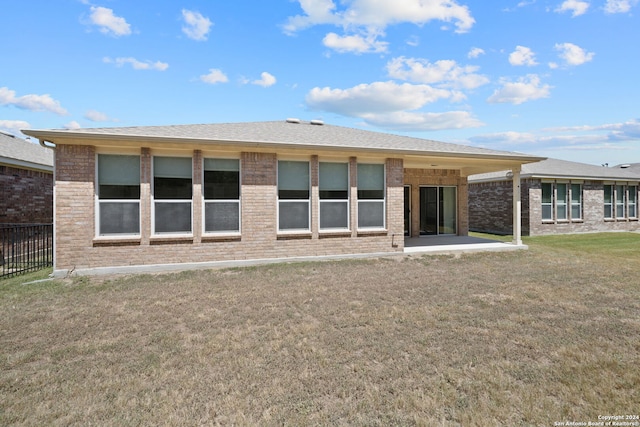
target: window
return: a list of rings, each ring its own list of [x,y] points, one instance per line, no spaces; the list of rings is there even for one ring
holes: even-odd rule
[[[578,220],[582,218],[582,188],[581,184],[571,184],[571,220]]]
[[[320,162],[319,165],[319,215],[320,230],[335,229],[340,229],[349,230],[349,170],[348,163],[338,163]]]
[[[604,185],[604,218],[609,219],[613,218],[613,198],[614,190],[613,192],[614,186],[612,185]]]
[[[365,229],[370,228],[375,229],[385,229],[385,173],[383,164],[357,164],[358,210],[358,229]]]
[[[553,187],[551,183],[542,183],[542,220],[553,220]]]
[[[278,161],[278,231],[310,231],[310,179],[309,162],[301,161]]]
[[[178,233],[178,234],[192,233],[192,159],[183,157],[161,157],[155,156],[153,160],[154,224],[154,234]]]
[[[97,234],[101,236],[112,235],[138,235],[140,231],[140,157],[132,155],[118,155],[98,154],[98,215]]]
[[[204,233],[240,232],[240,163],[238,159],[216,159],[204,158],[204,178],[203,182],[204,204]]]
[[[604,185],[604,213],[605,219],[626,219],[624,218],[634,219],[638,219],[638,209],[637,205],[638,193],[638,185],[630,185],[616,184],[614,185]]]
[[[616,185],[615,187],[616,193],[615,197],[616,203],[616,218],[625,218],[625,189],[624,185]]]
[[[556,220],[568,220],[567,205],[568,193],[567,188],[567,184],[561,183],[557,183],[556,186]]]
[[[638,218],[637,201],[638,187],[634,185],[630,185],[628,188],[628,218]]]

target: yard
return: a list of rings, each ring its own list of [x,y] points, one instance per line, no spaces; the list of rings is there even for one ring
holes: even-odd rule
[[[449,256],[410,256],[370,260],[285,264],[247,268],[107,278],[85,278],[21,284],[25,279],[0,280],[0,425],[364,425],[368,426],[413,425],[547,425],[566,422],[595,422],[606,415],[640,415],[640,234],[617,233],[525,239],[530,251]]]

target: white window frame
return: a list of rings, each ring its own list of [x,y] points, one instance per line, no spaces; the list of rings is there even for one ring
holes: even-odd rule
[[[628,219],[638,219],[638,186],[634,184],[631,184],[627,186],[628,195],[627,199]],[[631,196],[633,193],[633,202],[631,202]],[[633,213],[632,215],[631,208],[633,206]]]
[[[236,157],[225,157],[205,155],[202,160],[202,208],[202,228],[203,236],[237,236],[241,235],[242,229],[242,167],[240,159]],[[204,180],[205,168],[205,159],[228,160],[238,160],[239,166],[238,170],[239,178],[239,188],[238,199],[205,199],[205,184]],[[233,231],[229,230],[217,231],[206,231],[206,204],[214,204],[218,203],[237,203],[238,207],[238,230]]]
[[[194,224],[193,223],[193,189],[194,185],[193,174],[193,156],[191,155],[163,153],[159,153],[151,155],[151,221],[152,237],[193,237]],[[192,197],[189,199],[155,199],[155,175],[154,166],[156,157],[185,158],[189,158],[191,161],[191,177]],[[190,218],[190,231],[186,232],[179,231],[175,232],[156,232],[156,203],[161,204],[189,204]]]
[[[603,214],[605,220],[613,220],[615,217],[615,184],[611,183],[605,183],[603,186]],[[611,199],[608,203],[606,200],[605,195],[606,192],[605,187],[610,187],[610,195]],[[609,216],[607,216],[607,206],[610,212]]]
[[[562,181],[564,182],[556,182],[554,186],[555,205],[556,219],[559,222],[565,222],[570,220],[569,210],[569,202],[568,204],[569,195],[570,183]],[[564,185],[565,191],[562,201],[558,195],[558,185]],[[558,213],[561,207],[565,207],[564,208],[565,215],[561,219]]]
[[[627,217],[626,206],[627,202],[626,191],[626,185],[618,183],[616,183],[615,188],[615,219],[626,219]],[[619,214],[619,209],[622,208],[622,215]],[[622,198],[620,200],[620,193]]]
[[[276,175],[277,213],[277,234],[290,234],[311,233],[311,201],[312,197],[311,178],[311,162],[308,158],[304,159],[294,158],[295,159],[283,158],[277,160]],[[280,162],[300,162],[307,163],[308,169],[308,199],[281,199],[279,194],[280,186],[280,177],[279,172],[280,166]],[[282,229],[280,222],[280,209],[282,204],[305,203],[306,201],[308,214],[307,223],[307,228],[290,228]]]
[[[356,218],[358,231],[386,231],[386,215],[387,193],[387,172],[386,163],[364,162],[358,162],[355,167],[358,168],[362,165],[383,165],[383,199],[361,199],[357,198],[357,193],[359,189],[359,182],[356,188],[357,207]],[[381,227],[371,226],[372,227],[361,226],[359,222],[359,213],[361,204],[382,204],[383,219]]]
[[[571,221],[582,221],[583,213],[582,214],[583,200],[583,184],[578,182],[571,182],[569,185],[569,213]],[[577,186],[579,190],[579,201],[576,203],[574,203],[574,186]],[[574,217],[573,212],[573,208],[577,206],[579,213],[577,217]]]
[[[541,184],[541,213],[543,222],[552,222],[555,220],[554,207],[555,196],[554,194],[555,190],[555,186],[553,182],[544,182],[544,180]],[[551,197],[550,202],[544,202],[544,191],[542,186],[547,185],[550,187]],[[547,206],[550,213],[550,217],[545,219],[544,214],[544,207]]]
[[[101,199],[100,196],[99,163],[99,156],[102,155],[125,156],[137,156],[142,161],[141,156],[139,152],[97,152],[95,155],[95,192],[94,196],[95,206],[95,229],[94,231],[96,238],[103,239],[109,239],[138,238],[141,236],[142,224],[142,216],[140,199],[141,195],[141,187],[140,190],[140,195],[138,199]],[[138,208],[138,233],[101,233],[100,213],[102,208],[102,205],[107,203],[122,203],[137,204]],[[140,168],[138,172],[140,175],[140,170],[142,166],[140,162]],[[141,185],[140,181],[137,185]]]
[[[318,161],[318,198],[319,202],[318,217],[318,227],[320,233],[326,232],[345,231],[350,231],[351,229],[350,222],[351,224],[350,205],[351,207],[350,198],[351,187],[350,170],[350,165],[348,161]],[[346,165],[347,169],[347,195],[345,199],[322,199],[320,192],[322,191],[320,186],[321,174],[321,163],[334,163]],[[347,213],[346,221],[347,227],[327,227],[323,228],[321,227],[322,221],[322,203],[338,203],[345,204]]]

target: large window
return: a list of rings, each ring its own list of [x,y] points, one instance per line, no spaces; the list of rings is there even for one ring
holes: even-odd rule
[[[319,190],[320,230],[335,229],[349,230],[349,170],[348,163],[339,163],[319,162]]]
[[[167,233],[188,234],[192,232],[192,159],[183,157],[165,157],[155,156],[153,162],[154,230],[154,234],[163,234]]]
[[[578,183],[554,182],[543,182],[541,186],[542,194],[541,205],[543,221],[566,221],[570,220],[574,221],[582,219],[582,184]]]
[[[303,161],[278,161],[278,231],[310,231],[310,179],[309,162]]]
[[[357,171],[358,205],[358,229],[385,229],[385,172],[383,164],[357,164]]]
[[[605,219],[638,219],[638,214],[637,200],[638,196],[638,185],[608,184],[604,186],[604,215]]]
[[[118,235],[138,235],[140,231],[140,157],[132,155],[120,155],[98,154],[98,217],[97,232],[99,236]]]
[[[224,233],[240,231],[240,165],[238,159],[216,159],[204,158],[204,178],[203,182],[204,204],[204,227],[205,233]]]

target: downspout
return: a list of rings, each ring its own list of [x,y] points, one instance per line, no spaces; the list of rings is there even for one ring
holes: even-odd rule
[[[49,143],[53,145],[47,145],[45,139],[38,139],[40,145],[45,148],[53,150],[54,154],[53,169],[53,271],[52,276],[55,276],[57,262],[56,261],[56,240],[57,242],[56,236],[57,234],[56,219],[56,171],[55,151],[56,145],[51,142]]]

